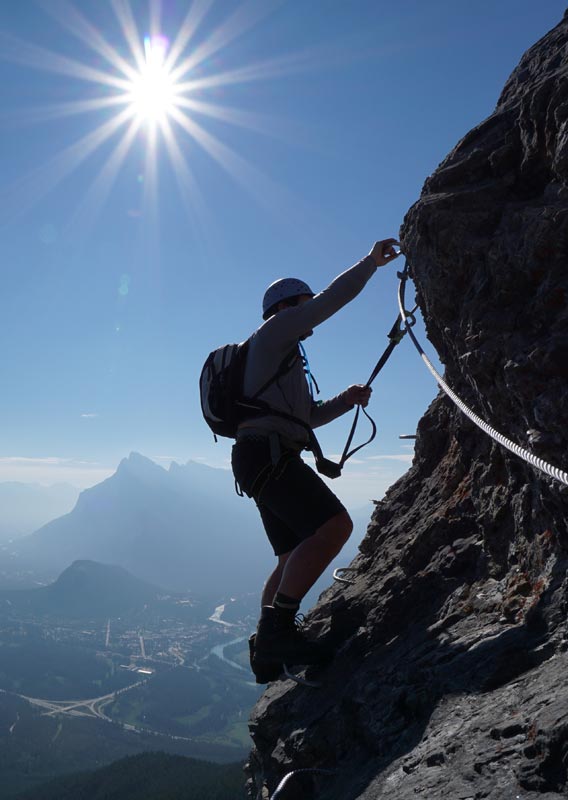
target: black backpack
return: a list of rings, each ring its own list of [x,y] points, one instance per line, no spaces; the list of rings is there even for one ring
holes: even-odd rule
[[[300,357],[297,346],[285,357],[275,374],[250,398],[244,397],[243,391],[244,375],[249,344],[249,339],[241,343],[224,345],[211,352],[204,363],[199,382],[202,413],[206,422],[214,434],[215,440],[219,436],[234,438],[239,424],[245,419],[273,412],[268,404],[258,398],[272,383],[288,372]]]

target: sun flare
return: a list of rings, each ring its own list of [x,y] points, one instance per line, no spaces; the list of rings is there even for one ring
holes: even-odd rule
[[[168,46],[168,41],[165,37],[157,35],[152,37],[146,36],[144,40],[145,61],[140,70],[132,80],[130,89],[127,93],[127,100],[134,115],[142,122],[149,124],[164,123],[176,108],[177,90],[176,82],[167,68],[165,63]]]
[[[30,43],[0,30],[0,59],[65,77],[90,86],[81,97],[73,87],[73,98],[48,105],[39,104],[21,117],[37,124],[74,116],[89,116],[92,122],[77,139],[0,192],[0,208],[26,213],[108,142],[114,140],[77,208],[76,216],[88,221],[95,219],[114,186],[117,176],[132,149],[143,147],[143,209],[132,209],[133,218],[155,212],[158,176],[165,155],[169,161],[183,201],[192,217],[205,218],[204,203],[189,154],[195,145],[235,181],[262,201],[275,195],[278,187],[257,168],[241,155],[226,141],[223,126],[234,126],[258,134],[282,136],[282,122],[277,123],[264,113],[228,106],[225,96],[231,86],[278,77],[304,67],[305,54],[276,56],[254,63],[230,63],[223,51],[274,9],[276,0],[251,0],[211,25],[211,17],[219,7],[211,0],[193,0],[182,19],[174,23],[157,0],[148,0],[147,34],[141,36],[139,6],[135,15],[130,0],[109,0],[120,35],[111,29],[111,40],[84,14],[76,0],[42,3],[42,9],[85,47],[82,60]],[[168,25],[172,40],[163,35],[162,24]],[[215,134],[210,128],[209,121],[215,122]]]

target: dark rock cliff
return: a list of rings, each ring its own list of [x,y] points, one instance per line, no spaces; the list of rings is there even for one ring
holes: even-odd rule
[[[252,712],[251,731],[255,745],[249,764],[249,797],[266,799],[289,770],[317,767],[336,771],[333,777],[304,776],[291,779],[278,799],[354,800],[423,798],[461,800],[551,800],[568,794],[568,624],[568,490],[497,445],[440,394],[419,423],[414,465],[377,506],[356,560],[353,586],[334,585],[322,596],[309,625],[338,644],[337,658],[320,676],[325,686],[317,691],[282,680],[271,685]],[[402,235],[430,338],[445,366],[447,381],[475,411],[510,438],[561,468],[568,470],[568,17],[526,53],[506,85],[494,113],[459,143],[424,186],[422,196],[405,218]]]

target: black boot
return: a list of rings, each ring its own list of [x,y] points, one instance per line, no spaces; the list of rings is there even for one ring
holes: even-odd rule
[[[318,642],[308,640],[302,630],[301,622],[289,615],[280,613],[273,606],[264,606],[258,626],[254,645],[255,653],[255,664],[260,665],[277,662],[288,665],[302,664],[300,665],[321,664],[331,660],[333,654],[330,648]]]
[[[279,661],[267,661],[259,663],[256,657],[256,651],[255,646],[256,634],[252,634],[249,638],[249,652],[251,669],[254,674],[256,679],[256,683],[263,684],[277,680],[280,675],[283,671],[283,664]]]

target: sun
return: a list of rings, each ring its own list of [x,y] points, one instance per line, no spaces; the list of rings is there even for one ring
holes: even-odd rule
[[[183,202],[190,214],[204,218],[203,197],[195,172],[195,159],[190,158],[197,148],[223,168],[229,177],[262,203],[277,194],[278,186],[231,146],[227,126],[235,126],[255,134],[282,137],[282,124],[265,113],[233,107],[227,101],[230,86],[277,78],[304,68],[306,54],[270,55],[260,62],[233,62],[223,55],[226,47],[258,23],[275,5],[264,0],[250,0],[209,25],[209,18],[224,7],[209,0],[193,0],[183,18],[175,23],[158,0],[148,0],[147,33],[141,36],[142,14],[138,3],[135,14],[130,0],[110,0],[114,18],[110,20],[108,37],[82,11],[77,0],[59,0],[40,7],[84,47],[78,59],[23,40],[0,29],[0,59],[65,77],[61,87],[70,87],[70,99],[30,109],[30,118],[35,122],[48,122],[80,115],[90,118],[84,134],[0,192],[17,216],[28,211],[105,145],[106,154],[77,206],[76,215],[90,222],[98,216],[131,150],[143,148],[141,176],[144,188],[142,202],[153,214],[157,206],[158,172],[165,160],[169,161]],[[84,82],[86,92],[79,94],[74,84]],[[209,122],[214,121],[214,134]]]
[[[145,60],[139,72],[132,78],[130,88],[126,94],[126,101],[135,117],[141,121],[150,124],[163,124],[172,114],[177,107],[176,101],[178,97],[176,82],[166,64],[166,55],[168,47],[168,41],[166,37],[159,35],[145,37],[144,44]]]

